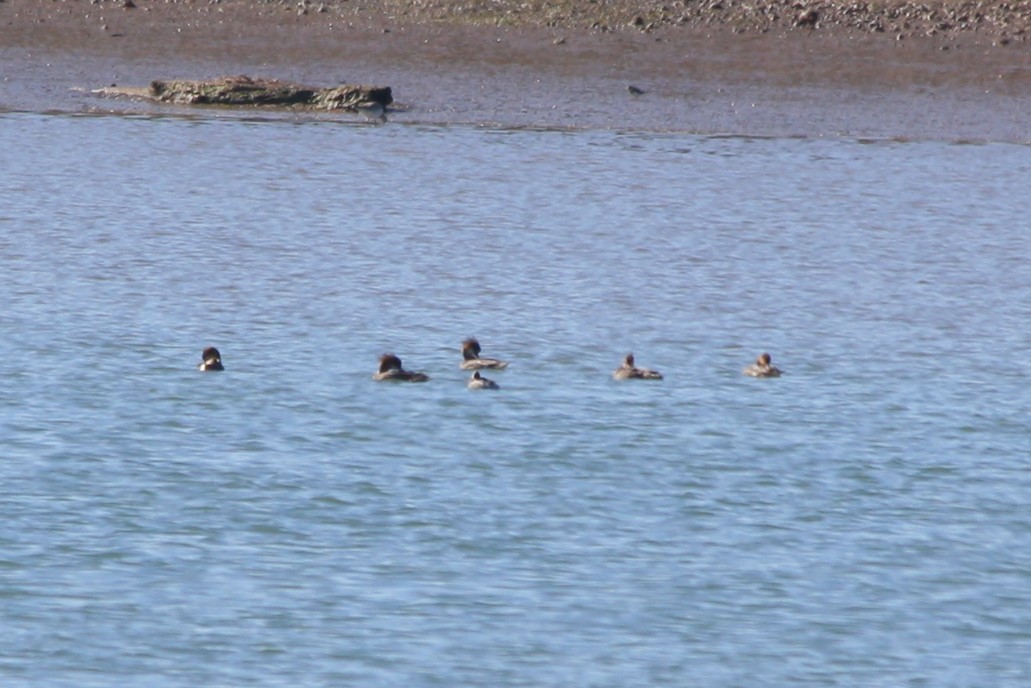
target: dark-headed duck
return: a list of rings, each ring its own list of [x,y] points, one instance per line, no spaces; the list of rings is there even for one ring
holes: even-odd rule
[[[402,363],[401,359],[392,353],[388,353],[381,356],[379,360],[379,371],[373,375],[373,379],[377,381],[394,381],[423,382],[430,379],[426,374],[418,372],[411,372],[403,369]]]
[[[467,338],[462,344],[463,360],[459,367],[464,370],[475,370],[487,368],[496,369],[504,369],[508,364],[507,362],[495,359],[479,357],[481,349],[479,342],[474,338]]]
[[[660,380],[664,378],[658,371],[642,368],[635,367],[634,357],[632,353],[628,353],[625,357],[622,366],[613,372],[613,377],[618,380],[635,379],[653,379]]]
[[[467,387],[474,390],[479,389],[488,389],[495,390],[499,389],[499,385],[495,382],[487,378],[482,377],[478,371],[474,371],[467,384]]]
[[[753,377],[776,377],[781,375],[782,371],[771,364],[771,357],[769,353],[763,353],[757,357],[755,363],[747,367],[743,370],[743,374]]]
[[[199,371],[223,371],[224,367],[221,361],[220,353],[216,347],[207,347],[202,352],[202,361],[198,366]]]

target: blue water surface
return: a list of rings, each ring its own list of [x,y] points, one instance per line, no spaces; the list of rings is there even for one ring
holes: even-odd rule
[[[715,138],[626,132],[502,130],[267,119],[0,115],[0,638],[0,682],[5,686],[613,686],[1026,686],[1031,684],[1031,400],[1029,368],[1031,149],[1023,146],[856,140]],[[511,361],[495,393],[467,391],[458,345],[477,335],[486,354]],[[388,350],[433,378],[422,386],[374,383],[376,359]],[[662,382],[616,382],[610,374],[629,351],[666,376]],[[779,379],[747,379],[740,371],[764,350],[786,373]],[[195,367],[208,344],[221,348],[227,371],[202,375]]]

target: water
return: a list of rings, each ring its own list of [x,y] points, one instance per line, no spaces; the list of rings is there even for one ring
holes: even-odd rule
[[[0,600],[0,681],[6,686],[1026,686],[1031,680],[1031,461],[1027,318],[1031,152],[1023,146],[880,141],[722,138],[597,131],[517,131],[315,122],[10,114],[0,117],[0,379]],[[511,360],[497,393],[469,393],[457,364],[459,342],[474,334],[489,355]],[[371,382],[378,354],[389,350],[434,378],[424,386]],[[627,351],[667,376],[661,383],[615,383],[609,375]],[[746,379],[739,371],[764,349],[787,374],[778,380]],[[224,353],[225,374],[198,374],[199,350],[214,343]]]

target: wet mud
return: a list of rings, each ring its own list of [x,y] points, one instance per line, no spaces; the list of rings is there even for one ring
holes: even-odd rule
[[[1008,23],[971,6],[979,21],[968,26],[940,19],[945,30],[913,23],[896,32],[840,23],[823,4],[818,21],[798,21],[805,4],[788,5],[767,24],[748,23],[740,11],[728,20],[713,12],[685,19],[697,5],[681,3],[684,13],[647,11],[648,3],[595,3],[611,15],[556,15],[554,3],[497,16],[507,3],[474,3],[468,6],[495,8],[495,15],[449,13],[433,3],[358,2],[349,3],[168,2],[85,0],[6,0],[0,3],[0,56],[6,69],[0,87],[0,109],[81,112],[180,112],[171,106],[111,101],[90,92],[106,85],[144,86],[156,79],[199,79],[241,74],[330,86],[348,82],[390,86],[396,101],[391,121],[513,127],[601,128],[758,136],[822,136],[1024,142],[1031,140],[1026,114],[1031,104],[1031,57],[1017,10]]]

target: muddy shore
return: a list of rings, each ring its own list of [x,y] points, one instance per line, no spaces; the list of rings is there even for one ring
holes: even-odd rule
[[[1022,142],[1031,141],[1027,112],[1031,111],[1031,2],[947,2],[898,4],[791,0],[690,0],[678,2],[570,2],[345,0],[270,2],[251,0],[0,0],[1,110],[167,112],[167,107],[97,98],[88,91],[109,84],[147,85],[151,80],[245,74],[322,85],[366,83],[390,86],[399,105],[391,121],[529,127],[586,127],[767,136],[838,136]]]

